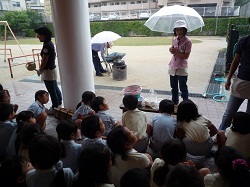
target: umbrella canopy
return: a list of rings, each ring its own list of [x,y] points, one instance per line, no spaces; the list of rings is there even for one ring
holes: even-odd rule
[[[103,31],[97,34],[92,38],[91,43],[101,43],[112,42],[122,37],[116,33],[115,33],[111,31]]]
[[[189,33],[190,32],[203,26],[204,26],[204,23],[202,18],[197,11],[190,7],[183,6],[177,5],[173,5],[175,6],[166,6],[162,8],[154,14],[146,21],[145,26],[147,26],[150,30],[155,31],[169,33],[173,33],[173,31],[174,25],[177,20],[182,20],[186,21],[187,25],[187,29]]]

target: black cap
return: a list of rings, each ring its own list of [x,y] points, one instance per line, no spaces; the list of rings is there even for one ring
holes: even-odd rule
[[[35,32],[36,33],[50,37],[52,36],[52,33],[49,28],[45,26],[42,26],[34,30]]]

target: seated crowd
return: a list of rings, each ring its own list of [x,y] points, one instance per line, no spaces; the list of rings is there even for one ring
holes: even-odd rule
[[[122,116],[122,122],[117,121],[109,112],[108,102],[102,96],[96,96],[93,92],[87,91],[82,94],[82,101],[77,105],[76,110],[71,120],[64,120],[59,122],[56,128],[57,138],[45,133],[47,115],[50,113],[44,106],[49,100],[49,93],[41,89],[35,93],[35,102],[27,110],[16,113],[18,106],[11,104],[9,93],[0,86],[0,179],[2,187],[58,187],[163,187],[237,187],[250,187],[250,128],[249,123],[250,115],[243,112],[238,112],[234,115],[231,126],[225,131],[218,131],[211,121],[199,113],[196,104],[188,99],[183,101],[178,105],[177,116],[173,116],[174,112],[174,103],[166,98],[159,103],[159,112],[153,116],[151,122],[147,122],[146,113],[137,109],[138,103],[137,97],[132,95],[124,95],[123,103],[127,110]],[[198,168],[192,160],[188,159],[187,155],[202,157],[208,157],[213,156],[217,171],[213,171],[209,168]],[[218,146],[218,151],[211,150],[215,143],[216,139]]]

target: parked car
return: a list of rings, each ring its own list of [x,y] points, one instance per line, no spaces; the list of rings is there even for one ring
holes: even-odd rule
[[[109,16],[108,17],[109,20],[114,20],[119,19],[119,15],[118,15],[114,12],[110,12]]]
[[[101,19],[101,16],[99,14],[95,14],[91,13],[93,14],[89,14],[89,20],[92,21],[97,21]]]
[[[101,18],[102,22],[103,21],[109,20],[109,16],[107,15],[102,15]]]
[[[150,16],[150,14],[148,10],[142,10],[139,15],[139,19],[148,19]]]

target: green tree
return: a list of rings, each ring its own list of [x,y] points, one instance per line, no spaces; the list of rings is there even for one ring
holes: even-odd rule
[[[242,6],[247,3],[250,2],[250,0],[235,0],[235,4],[233,5],[238,6]]]
[[[7,21],[15,35],[19,35],[24,33],[26,29],[30,27],[31,20],[28,16],[27,12],[25,11],[8,11],[4,13],[4,15],[3,20]]]
[[[31,19],[29,29],[34,29],[38,27],[43,23],[44,23],[44,18],[42,14],[37,12],[37,11],[28,10],[27,12],[26,12],[29,18]]]

